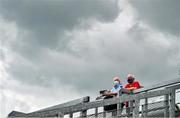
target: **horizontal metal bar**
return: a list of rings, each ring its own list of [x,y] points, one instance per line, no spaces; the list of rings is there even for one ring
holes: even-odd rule
[[[176,89],[180,89],[180,80],[179,78],[174,80],[164,82],[160,84],[157,84],[148,88],[146,88],[135,91],[135,95],[130,95],[122,94],[119,98],[105,99],[107,100],[93,101],[88,103],[84,103],[82,102],[89,101],[89,96],[84,97],[79,99],[73,100],[69,102],[62,104],[61,104],[44,109],[37,111],[21,115],[19,116],[30,117],[36,117],[55,116],[55,115],[60,113],[67,114],[72,113],[89,109],[93,108],[100,107],[113,104],[122,103],[125,101],[131,101],[137,99],[143,99],[148,98],[165,95],[170,93],[171,91]],[[167,89],[153,91],[149,91],[151,90],[159,88],[162,88],[160,87],[166,87],[166,88]],[[170,86],[168,87],[165,86]],[[149,92],[144,92],[147,91]],[[175,86],[172,86],[173,85]]]
[[[39,114],[40,113],[41,114],[45,112],[51,112],[52,115],[53,112],[52,111],[55,109],[63,109],[61,108],[72,106],[86,102],[89,102],[90,101],[90,97],[89,96],[85,96],[87,97],[84,97],[70,101],[62,104],[57,105],[43,109],[33,112],[29,113],[30,114]],[[54,113],[56,114],[60,113],[58,112]]]
[[[149,109],[143,112],[150,112],[159,110],[163,110],[168,107],[169,109],[169,106],[160,106],[162,107],[152,108],[154,109]]]
[[[12,112],[8,114],[8,117],[15,117],[25,115],[26,113],[16,111],[12,111]]]
[[[163,89],[165,90],[159,90],[145,93],[141,93],[134,95],[123,95],[118,98],[106,99],[107,100],[94,101],[86,103],[78,104],[79,105],[74,105],[62,108],[58,108],[53,110],[48,111],[44,111],[33,113],[31,113],[24,116],[28,116],[35,117],[42,116],[53,116],[53,115],[58,113],[61,112],[65,114],[67,114],[81,111],[94,108],[99,107],[100,107],[113,104],[122,103],[125,101],[129,101],[137,99],[141,99],[153,97],[159,96],[167,94],[171,93],[170,92],[170,90],[169,90]]]
[[[41,111],[45,111],[54,109],[66,107],[74,105],[85,102],[89,102],[90,98],[91,97],[87,96],[85,97],[84,97],[70,101],[62,104],[57,105],[43,109],[36,111],[37,112]]]
[[[166,87],[166,89],[168,89],[175,90],[180,89],[180,84],[177,84],[177,85]]]
[[[169,80],[156,84],[151,86],[139,89],[134,91],[134,93],[137,93],[144,92],[156,89],[169,86],[172,85],[180,83],[180,78],[176,78],[178,79]]]

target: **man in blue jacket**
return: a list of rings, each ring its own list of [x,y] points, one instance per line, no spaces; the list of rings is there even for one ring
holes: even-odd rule
[[[113,88],[109,91],[105,91],[103,95],[106,97],[103,99],[107,99],[112,98],[118,95],[119,91],[120,90],[124,87],[123,86],[120,81],[120,78],[118,77],[114,77],[113,80],[114,84]],[[116,114],[117,106],[117,104],[114,104],[110,105],[104,106],[104,111],[112,111],[113,110],[114,111],[112,115],[115,116],[116,116],[117,112]],[[123,108],[123,105],[122,106]]]
[[[107,96],[116,96],[118,94],[119,90],[123,88],[123,86],[120,81],[120,78],[118,77],[114,77],[113,80],[114,84],[113,88],[109,91],[107,91],[102,95]]]

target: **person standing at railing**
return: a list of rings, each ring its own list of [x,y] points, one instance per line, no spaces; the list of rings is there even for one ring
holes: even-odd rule
[[[127,82],[129,82],[125,85],[124,89],[125,88],[129,90],[134,90],[138,89],[142,87],[138,81],[135,81],[135,76],[132,74],[128,74],[127,77]]]
[[[119,90],[123,88],[123,86],[120,81],[120,78],[118,77],[114,77],[113,80],[114,85],[112,89],[109,91],[105,91],[103,95],[106,96],[116,96],[118,94]]]
[[[105,95],[104,99],[107,99],[112,98],[118,95],[119,91],[123,88],[123,85],[122,85],[119,77],[114,77],[113,80],[113,84],[114,84],[112,89],[109,91],[105,91],[103,94],[104,97]],[[114,104],[110,105],[104,106],[104,111],[108,111],[117,110],[117,104]],[[114,116],[116,113],[117,112],[114,112]]]
[[[140,85],[139,81],[136,80],[135,82],[135,76],[132,74],[128,74],[127,77],[127,82],[128,82],[124,87],[125,89],[130,90],[130,94],[133,94],[133,90],[135,90],[144,87]],[[127,113],[131,112],[129,107],[129,103],[127,100],[125,103],[126,111]]]

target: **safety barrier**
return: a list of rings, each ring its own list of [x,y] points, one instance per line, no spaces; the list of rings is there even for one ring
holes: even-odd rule
[[[180,78],[163,82],[159,84],[157,84],[137,90],[132,93],[124,89],[121,89],[118,96],[114,98],[108,99],[104,99],[92,101],[90,101],[90,97],[88,96],[75,100],[62,104],[54,106],[44,109],[29,113],[23,113],[14,111],[9,114],[8,117],[11,118],[24,117],[22,118],[37,117],[71,117],[69,118],[78,117],[107,117],[111,116],[118,117],[176,117],[180,116],[180,112],[179,108],[175,102],[176,95],[176,91],[180,88]],[[111,111],[99,111],[104,107],[110,105],[114,105],[112,104],[117,104],[117,108]],[[128,102],[130,106],[123,106],[124,102]],[[81,114],[78,116],[73,115],[76,113],[78,112]],[[94,111],[89,114],[88,113],[89,110]]]

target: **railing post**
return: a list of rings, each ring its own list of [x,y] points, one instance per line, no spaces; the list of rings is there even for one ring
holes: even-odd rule
[[[120,104],[117,104],[117,116],[121,115],[122,111],[122,103],[118,103]]]
[[[135,99],[135,106],[134,110],[133,117],[139,117],[139,109],[140,99],[136,98]]]
[[[64,114],[60,112],[58,114],[58,118],[63,118],[64,116]]]
[[[131,101],[129,102],[130,106],[130,113],[134,112],[133,111],[133,107],[134,101]]]
[[[106,118],[106,111],[103,111],[103,118]]]
[[[141,112],[142,116],[140,117],[145,117],[145,105],[142,105],[142,108]]]
[[[145,98],[144,113],[143,115],[145,116],[143,117],[147,117],[148,113],[148,98]],[[146,93],[148,92],[147,90]]]
[[[130,101],[126,101],[126,104],[128,104],[128,106],[126,106],[126,109],[127,117],[132,117],[133,113],[133,101],[132,100]]]
[[[112,112],[112,117],[117,117],[117,110],[113,111]]]
[[[127,117],[132,117],[133,107],[133,101],[126,101],[124,102],[125,104]],[[131,94],[133,93],[129,90],[125,89],[122,88],[119,92],[119,94],[120,96],[124,94]],[[119,107],[120,110],[118,115],[121,115],[123,109],[122,106],[122,102],[121,104],[120,102]]]
[[[127,117],[130,117],[130,106],[126,106],[126,111]],[[127,104],[127,101],[126,102]],[[128,101],[128,103],[129,103],[129,102]]]
[[[120,103],[118,101],[117,106],[117,111],[114,111],[117,113],[114,115],[118,116],[116,115],[120,115]],[[120,97],[120,93],[118,91],[117,98],[119,98]]]
[[[164,117],[169,117],[169,95],[167,93],[164,97],[164,104],[165,108],[164,113]]]
[[[70,113],[69,116],[69,118],[73,118],[73,113]]]
[[[169,110],[169,114],[171,118],[174,117],[175,117],[175,90],[173,88],[170,93],[170,101],[169,108],[170,106]]]
[[[98,118],[98,107],[96,107],[95,110],[95,118]]]
[[[86,117],[87,115],[87,110],[83,110],[82,112],[81,110],[80,117]],[[90,101],[90,97],[89,96],[85,98],[84,99],[82,103],[86,103]]]
[[[83,112],[82,110],[80,116],[82,117],[86,117],[87,115],[87,110],[83,110]]]
[[[118,92],[118,97],[122,96],[123,94],[130,94],[131,93],[130,90],[124,89],[124,88],[120,89],[120,91]],[[123,106],[122,105],[123,103],[119,103],[117,104],[117,109],[118,111],[117,111],[117,116],[120,116],[123,110]],[[128,111],[126,111],[126,114]],[[126,109],[127,110],[127,109]]]
[[[86,117],[87,115],[87,110],[83,110],[82,112],[81,110],[80,117]],[[84,99],[83,102],[84,103],[86,103],[90,101],[90,97],[88,97]]]

